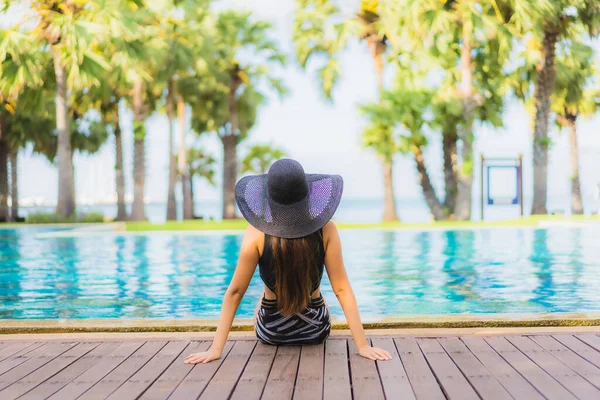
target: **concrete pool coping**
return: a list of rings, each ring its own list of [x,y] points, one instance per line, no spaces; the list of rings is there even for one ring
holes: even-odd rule
[[[540,334],[600,334],[600,326],[578,326],[576,327],[529,327],[485,328],[420,328],[400,329],[396,328],[380,329],[371,329],[366,332],[369,337],[386,336],[429,337],[459,336],[494,336]],[[126,341],[177,340],[210,340],[214,338],[214,332],[68,332],[64,333],[13,333],[0,335],[0,342],[15,341],[71,341],[75,340],[92,341],[115,340]],[[257,335],[252,331],[234,331],[229,334],[228,340],[255,340]],[[332,330],[330,337],[337,338],[351,338],[351,332],[346,329]]]
[[[416,316],[385,318],[372,322],[364,322],[364,327],[369,330],[408,329],[464,329],[487,328],[525,328],[588,327],[600,327],[600,313],[555,313],[553,314],[516,314],[444,316],[440,315]],[[61,320],[0,320],[0,335],[30,333],[65,333],[156,332],[215,332],[218,320],[213,319],[63,319]],[[254,319],[240,318],[235,320],[232,326],[232,332],[248,332],[254,330]],[[332,327],[334,331],[349,329],[344,320],[333,318]]]

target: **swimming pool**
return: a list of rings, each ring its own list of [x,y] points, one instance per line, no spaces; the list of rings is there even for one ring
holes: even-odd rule
[[[600,226],[588,226],[575,228],[526,229],[498,228],[450,231],[368,230],[341,230],[345,261],[364,321],[372,321],[394,316],[520,313],[600,312]],[[242,236],[238,234],[199,234],[160,232],[140,235],[103,233],[73,237],[35,238],[49,229],[27,228],[0,230],[0,319],[175,318],[218,318],[222,296],[233,273]],[[252,317],[263,288],[257,272],[241,305],[237,317]],[[341,317],[343,313],[325,277],[322,290],[334,316]]]

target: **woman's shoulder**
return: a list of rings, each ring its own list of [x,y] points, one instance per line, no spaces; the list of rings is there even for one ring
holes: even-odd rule
[[[331,220],[330,220],[323,226],[322,230],[324,235],[326,234],[330,234],[334,232],[337,232],[337,227],[335,223]]]
[[[251,225],[248,225],[244,233],[244,239],[243,241],[245,245],[256,249],[262,254],[262,250],[264,243],[264,233],[259,230]]]
[[[339,236],[338,235],[338,230],[336,225],[334,222],[330,220],[322,229],[323,241],[325,245],[326,249],[327,248],[327,244],[331,238]]]

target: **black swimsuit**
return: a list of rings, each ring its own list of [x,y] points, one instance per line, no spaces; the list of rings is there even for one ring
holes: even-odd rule
[[[317,344],[322,342],[329,336],[331,325],[328,309],[322,296],[311,300],[310,304],[304,311],[283,317],[277,309],[277,301],[267,299],[263,297],[256,321],[256,331],[258,339],[265,344],[275,345],[294,344],[298,345],[305,344]],[[260,275],[265,284],[274,293],[276,280],[273,265],[271,243],[270,236],[265,234],[263,253],[259,260]],[[319,288],[324,268],[325,249],[321,239],[317,261],[318,279],[313,280],[312,292]]]

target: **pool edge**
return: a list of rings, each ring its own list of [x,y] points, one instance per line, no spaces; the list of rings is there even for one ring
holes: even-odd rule
[[[364,328],[368,330],[415,329],[460,329],[483,328],[540,328],[563,327],[600,327],[600,314],[566,314],[562,314],[477,316],[473,315],[463,316],[431,316],[387,318],[374,322],[363,323]],[[176,332],[215,332],[218,320],[196,319],[188,319],[168,320],[146,319],[148,320],[0,320],[0,335],[27,333],[81,333]],[[254,330],[254,319],[236,319],[232,327],[231,332],[246,332]],[[333,319],[332,324],[332,330],[347,330],[348,326],[343,320]]]

